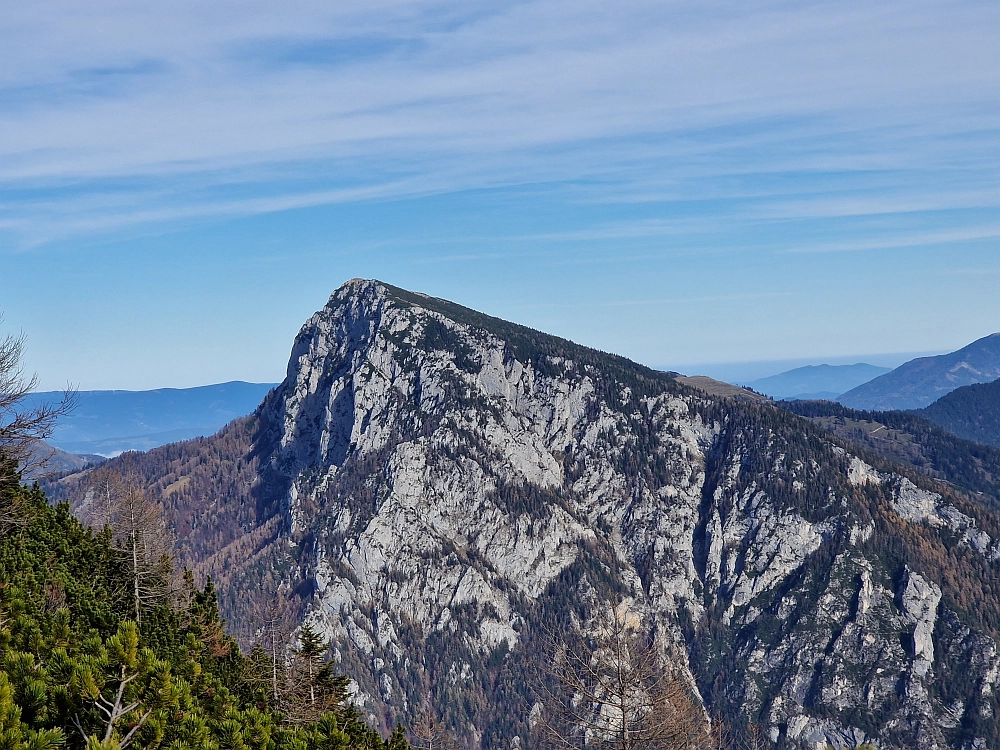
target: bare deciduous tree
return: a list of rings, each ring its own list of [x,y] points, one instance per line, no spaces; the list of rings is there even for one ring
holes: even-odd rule
[[[172,569],[171,554],[172,549],[171,536],[159,505],[149,499],[141,479],[133,469],[127,467],[123,473],[102,467],[92,473],[89,484],[91,503],[88,516],[94,526],[108,526],[112,533],[112,543],[129,572],[129,595],[132,600],[136,622],[140,622],[142,610],[149,606],[163,601],[168,594]]]
[[[541,690],[542,708],[537,727],[549,745],[561,750],[714,750],[720,746],[706,714],[688,682],[662,657],[651,637],[642,631],[642,618],[625,604],[608,608],[590,633],[574,632],[554,641],[549,680]]]
[[[719,734],[723,741],[719,745],[727,750],[767,750],[775,745],[770,740],[764,727],[756,723],[749,723],[737,728],[731,727],[719,727]]]
[[[294,610],[283,587],[279,587],[276,591],[269,595],[263,592],[250,592],[247,597],[246,619],[253,623],[242,634],[242,641],[250,646],[246,679],[253,682],[266,683],[274,701],[278,703],[285,685],[287,664],[292,637],[297,624]]]
[[[24,511],[23,505],[18,495],[5,493],[0,495],[0,537],[15,528],[26,526],[28,518]],[[4,459],[0,455],[0,486],[8,473],[2,463]],[[9,472],[10,476],[17,477],[13,467]]]
[[[41,403],[26,407],[25,400],[37,387],[37,375],[26,375],[23,364],[25,340],[24,335],[14,336],[9,334],[0,339],[0,459],[11,462],[22,471],[37,469],[52,456],[51,450],[43,450],[40,442],[50,436],[59,417],[69,412],[75,405],[76,397],[72,389],[66,389],[61,400],[55,403]]]
[[[417,716],[409,733],[409,744],[415,750],[457,750],[457,743],[454,736],[436,716],[430,707],[425,707]]]

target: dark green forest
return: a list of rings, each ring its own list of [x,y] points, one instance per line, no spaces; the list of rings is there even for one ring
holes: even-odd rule
[[[965,439],[1000,447],[1000,380],[989,383],[978,384],[961,387],[947,394],[929,406],[915,412],[953,434]]]
[[[65,502],[52,507],[39,489],[22,485],[11,461],[0,468],[0,750],[59,748],[102,750],[139,748],[264,750],[268,749],[329,750],[348,747],[375,750],[402,750],[408,746],[400,728],[387,740],[371,729],[349,705],[346,678],[334,674],[319,636],[305,627],[287,658],[270,659],[261,646],[245,654],[225,632],[212,582],[199,589],[190,573],[175,576],[163,568],[158,588],[144,579],[144,591],[157,591],[157,597],[143,597],[138,623],[130,569],[108,528],[95,532],[75,520]]]
[[[911,466],[927,477],[945,481],[968,492],[980,502],[994,510],[1000,510],[1000,448],[957,437],[921,416],[922,412],[887,411],[881,412],[855,410],[831,401],[777,402],[781,408],[807,418],[815,424],[849,443],[864,454],[874,454],[894,463]]]

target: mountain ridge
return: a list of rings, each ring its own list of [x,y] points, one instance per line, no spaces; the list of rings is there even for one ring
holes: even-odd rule
[[[302,618],[331,640],[341,667],[356,680],[358,702],[373,723],[385,727],[429,704],[471,749],[532,745],[530,714],[538,695],[522,675],[544,671],[544,633],[593,618],[602,603],[625,597],[639,609],[658,642],[690,676],[709,710],[736,727],[758,722],[780,748],[850,747],[872,739],[883,749],[997,746],[1000,712],[990,675],[998,673],[995,624],[1000,621],[1000,516],[973,498],[882,460],[865,461],[824,431],[767,401],[719,397],[619,357],[373,281],[353,280],[336,291],[295,337],[286,378],[251,416],[236,420],[218,434],[111,461],[113,467],[130,460],[173,517],[183,560],[201,575],[224,575],[229,598],[221,603],[229,621],[252,633],[257,592],[288,591]],[[73,475],[51,488],[86,515],[85,475]]]
[[[922,416],[957,436],[989,445],[1000,447],[1000,379],[992,382],[965,386],[954,390],[918,412]]]
[[[937,356],[914,359],[841,395],[837,400],[851,408],[883,411],[915,409],[926,407],[946,394],[962,386],[992,381],[1000,378],[1000,333],[993,333],[977,340],[954,352]]]
[[[838,403],[824,400],[784,402],[781,407],[803,417],[852,446],[869,464],[880,460],[909,466],[930,479],[944,482],[975,497],[987,506],[1000,511],[1000,448],[957,436],[929,420],[919,411],[902,411],[876,412],[855,410]]]

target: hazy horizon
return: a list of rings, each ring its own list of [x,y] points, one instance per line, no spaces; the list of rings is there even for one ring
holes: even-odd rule
[[[783,373],[801,367],[825,364],[837,366],[864,363],[877,366],[894,368],[912,359],[943,354],[953,350],[875,354],[861,354],[841,356],[731,362],[712,362],[675,365],[634,360],[651,368],[664,371],[677,371],[684,375],[702,375],[737,384],[745,384],[751,381]],[[234,382],[262,385],[276,385],[283,381],[283,376],[270,380],[253,381],[237,378],[236,380],[194,384],[185,386],[165,385],[149,388],[113,388],[109,387],[77,388],[84,392],[120,392],[124,393],[163,390],[202,388]],[[35,394],[55,394],[63,392],[64,388],[36,389]]]

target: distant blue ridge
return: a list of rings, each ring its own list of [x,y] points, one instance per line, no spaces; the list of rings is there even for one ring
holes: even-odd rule
[[[839,395],[886,373],[890,372],[891,368],[877,366],[865,363],[858,363],[849,365],[811,365],[797,368],[772,376],[755,380],[744,384],[775,399],[797,399],[818,398],[834,399]]]
[[[60,419],[48,443],[66,452],[111,455],[131,450],[147,450],[171,442],[212,434],[233,419],[252,413],[270,390],[278,385],[273,383],[261,384],[234,381],[225,383],[182,389],[168,388],[146,391],[103,390],[78,392],[77,406],[72,413]],[[62,396],[62,392],[41,392],[30,395],[26,400],[28,407],[45,402],[57,402]]]

